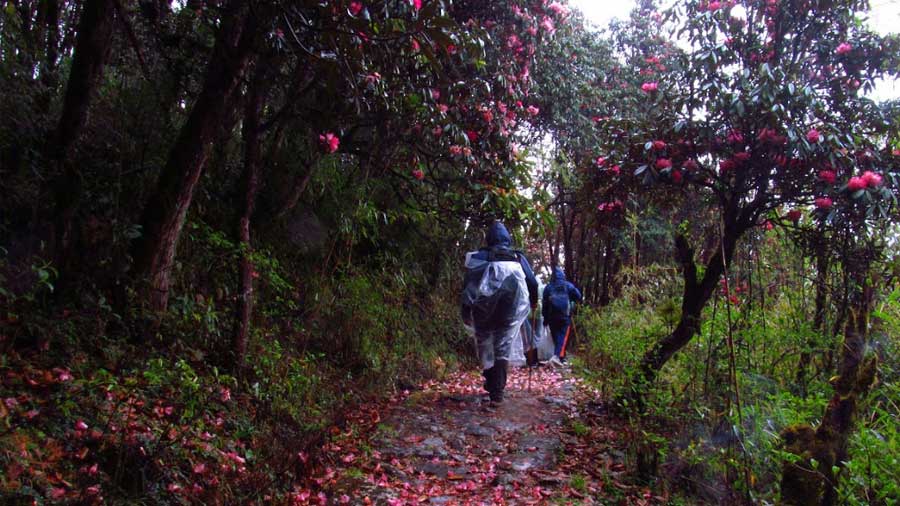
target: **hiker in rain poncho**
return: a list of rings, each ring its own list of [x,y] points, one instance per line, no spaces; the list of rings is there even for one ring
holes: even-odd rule
[[[511,249],[511,237],[505,226],[499,222],[494,222],[487,231],[486,246],[474,252],[466,253],[466,269],[462,299],[462,317],[467,326],[473,327],[477,354],[482,366],[485,379],[484,386],[494,403],[502,402],[506,380],[508,363],[512,361],[524,363],[523,344],[519,332],[529,313],[537,304],[538,284],[529,263],[522,252]]]
[[[570,302],[582,302],[582,294],[571,282],[567,281],[564,271],[558,267],[554,267],[550,281],[544,288],[542,298],[542,314],[545,324],[549,325],[555,346],[554,356],[550,359],[550,363],[557,366],[562,364],[561,358],[566,334],[570,325]]]

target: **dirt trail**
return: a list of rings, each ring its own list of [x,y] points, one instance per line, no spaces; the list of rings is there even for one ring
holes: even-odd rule
[[[601,456],[586,448],[582,441],[588,430],[593,438],[599,434],[583,425],[574,432],[572,419],[578,415],[578,399],[584,390],[577,379],[564,371],[540,367],[533,372],[529,387],[528,369],[511,368],[504,403],[498,407],[491,407],[481,386],[482,378],[476,373],[457,374],[441,382],[431,382],[379,413],[359,414],[363,418],[377,415],[378,419],[365,434],[348,434],[345,442],[338,439],[324,450],[339,456],[320,482],[326,489],[329,504],[411,505],[416,504],[449,505],[608,504],[591,498],[603,496],[604,482],[611,483],[622,470],[621,453],[609,446]],[[616,434],[606,431],[605,436],[613,440]]]

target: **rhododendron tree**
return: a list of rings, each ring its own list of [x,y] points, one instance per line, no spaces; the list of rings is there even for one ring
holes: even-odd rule
[[[864,97],[862,90],[871,90],[874,80],[887,72],[896,72],[897,40],[878,36],[855,23],[851,13],[864,8],[864,2],[795,2],[757,1],[743,2],[741,16],[730,3],[688,1],[662,14],[657,34],[671,29],[679,44],[647,38],[624,50],[659,60],[665,69],[656,68],[630,83],[644,98],[632,102],[633,112],[606,121],[607,154],[646,185],[646,192],[687,196],[682,206],[701,206],[717,222],[713,238],[701,235],[705,227],[681,226],[674,242],[684,281],[679,322],[672,331],[647,351],[633,385],[634,398],[640,401],[647,383],[653,381],[661,367],[698,333],[703,308],[730,267],[738,243],[747,232],[769,219],[786,225],[803,222],[804,209],[814,208],[811,218],[830,227],[864,227],[869,220],[890,219],[897,186],[882,175],[898,171],[898,159],[890,154],[897,139],[889,118],[890,110]],[[715,241],[699,265],[692,243]]]

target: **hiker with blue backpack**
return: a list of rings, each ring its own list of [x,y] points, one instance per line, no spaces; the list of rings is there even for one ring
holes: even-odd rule
[[[542,314],[545,324],[549,325],[554,342],[554,354],[547,363],[558,367],[563,365],[564,346],[571,321],[570,310],[572,302],[582,302],[582,295],[579,289],[573,284],[567,280],[564,271],[559,267],[554,267],[550,282],[544,287],[542,299]]]
[[[538,282],[523,252],[511,248],[512,240],[507,228],[498,220],[488,227],[485,246],[466,255],[466,271],[461,301],[462,317],[465,324],[473,330],[477,354],[482,367],[485,380],[484,387],[489,394],[491,403],[495,405],[502,402],[507,378],[507,367],[510,362],[524,362],[523,344],[519,333],[530,312],[536,308],[538,299]]]

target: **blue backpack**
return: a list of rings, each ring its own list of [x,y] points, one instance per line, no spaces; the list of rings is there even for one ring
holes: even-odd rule
[[[554,283],[546,288],[549,292],[549,311],[548,313],[551,318],[556,318],[562,316],[569,317],[570,305],[569,291],[566,283]]]

